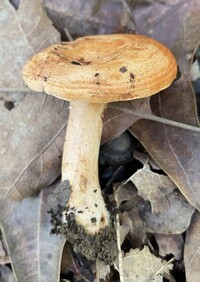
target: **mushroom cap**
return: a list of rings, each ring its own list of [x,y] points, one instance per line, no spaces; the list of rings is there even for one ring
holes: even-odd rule
[[[82,37],[74,41],[53,45],[37,54],[24,66],[23,73],[23,78],[28,87],[36,91],[43,91],[64,100],[79,100],[97,103],[105,103],[119,101],[136,99],[150,96],[168,87],[176,77],[177,69],[176,61],[170,50],[160,43],[148,37],[140,35],[120,34],[114,34],[110,35],[99,35]]]

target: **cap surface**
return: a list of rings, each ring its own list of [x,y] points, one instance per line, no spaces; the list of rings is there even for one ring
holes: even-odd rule
[[[73,41],[55,45],[50,47],[35,55],[25,66],[23,70],[23,78],[28,87],[36,91],[43,91],[64,100],[80,100],[97,103],[105,103],[117,101],[129,100],[146,97],[152,95],[169,86],[176,76],[177,70],[177,65],[174,57],[170,51],[162,44],[148,37],[139,35],[121,34],[114,34],[112,35],[99,35],[83,37]]]

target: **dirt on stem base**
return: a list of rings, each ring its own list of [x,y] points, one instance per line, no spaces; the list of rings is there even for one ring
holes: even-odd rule
[[[49,196],[48,203],[50,207],[49,212],[51,216],[51,222],[53,227],[51,231],[53,235],[54,234],[61,234],[65,235],[67,240],[73,247],[75,252],[79,252],[85,256],[88,259],[93,261],[97,259],[97,258],[107,264],[111,264],[115,259],[117,255],[116,232],[114,226],[114,216],[111,216],[111,222],[110,226],[105,228],[101,232],[94,236],[88,235],[85,231],[83,227],[76,222],[74,213],[70,211],[66,206],[68,200],[70,195],[70,186],[69,182],[65,180],[57,187],[53,195]],[[65,216],[65,220],[63,223],[63,214]]]

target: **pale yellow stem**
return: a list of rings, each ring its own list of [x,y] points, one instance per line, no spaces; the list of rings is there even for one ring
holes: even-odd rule
[[[101,192],[98,175],[98,159],[100,143],[102,131],[102,116],[105,104],[88,103],[86,102],[75,101],[70,103],[70,111],[64,147],[62,166],[62,181],[67,180],[70,182],[71,190],[72,191],[67,206],[69,208],[69,212],[73,212],[75,215],[75,219],[78,224],[83,226],[87,233],[93,235],[100,232],[104,228],[109,225],[109,214],[106,208]]]

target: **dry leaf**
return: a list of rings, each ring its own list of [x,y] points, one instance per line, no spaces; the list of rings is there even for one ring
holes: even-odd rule
[[[5,256],[6,258],[6,252],[3,245],[2,241],[0,241],[0,264],[2,264],[2,260]]]
[[[151,157],[151,156],[145,153],[140,152],[136,150],[133,153],[133,158],[139,161],[143,164],[143,167],[146,163],[150,163],[149,164],[151,167],[152,168],[155,170],[161,170],[161,169],[158,165]]]
[[[1,39],[0,50],[1,63],[0,70],[0,87],[19,88],[23,88],[24,86],[21,76],[21,71],[23,66],[29,57],[43,48],[58,41],[60,37],[59,33],[55,30],[43,9],[39,0],[35,0],[32,4],[30,9],[30,0],[20,0],[19,10],[15,10],[13,6],[6,0],[1,0],[0,7],[0,35]]]
[[[0,218],[0,223],[11,258],[13,270],[17,278],[17,281],[23,282],[32,281],[53,281],[57,282],[60,275],[60,262],[62,253],[62,249],[66,239],[62,235],[54,236],[50,234],[51,227],[50,220],[50,216],[47,212],[48,207],[47,204],[47,197],[53,187],[47,189],[43,189],[41,193],[35,198],[27,198],[20,202],[12,201],[8,199],[0,199],[0,206],[1,211]]]
[[[120,233],[121,237],[121,241],[128,235],[128,239],[131,244],[132,247],[136,248],[140,248],[146,243],[147,239],[147,232],[149,231],[146,227],[144,223],[139,214],[139,209],[136,205],[131,211],[127,212],[123,212],[120,216],[121,226]],[[129,234],[126,234],[127,230]]]
[[[2,138],[0,140],[0,161],[1,165],[0,184],[0,197],[9,197],[13,199],[21,199],[34,194],[42,188],[50,184],[60,175],[61,159],[64,133],[67,117],[66,102],[57,99],[43,94],[37,94],[27,94],[17,107],[10,112],[0,103],[0,129]]]
[[[119,227],[120,242],[120,246],[122,245],[126,237],[127,236],[131,229],[132,224],[129,219],[129,216],[127,216],[127,212],[124,212],[124,213],[120,215],[120,219],[121,223]]]
[[[136,196],[137,198],[137,191],[136,189],[131,182],[129,184],[128,182],[124,184],[117,184],[114,189],[115,197],[120,206],[124,201],[132,201]]]
[[[129,32],[133,33],[135,31],[135,27],[131,13],[128,6],[125,1],[105,0],[86,0],[82,1],[78,0],[42,0],[43,4],[46,9],[49,16],[53,21],[55,25],[58,29],[64,35],[66,29],[74,38],[90,34],[99,34],[124,33]],[[67,36],[62,36],[65,38]]]
[[[110,265],[106,265],[105,263],[101,262],[98,260],[96,264],[96,268],[97,272],[95,281],[108,281],[107,279],[109,275],[111,268],[110,270]]]
[[[0,242],[0,265],[10,264],[11,263],[11,259],[8,252],[7,246],[6,246],[4,238],[2,238],[2,240]],[[3,237],[3,236],[4,235],[0,236]]]
[[[60,157],[63,139],[60,134],[64,129],[67,113],[64,109],[64,103],[38,94],[25,96],[18,106],[10,112],[5,108],[2,100],[0,107],[0,124],[2,135],[0,147],[0,162],[2,166],[0,184],[4,183],[0,190],[0,195],[12,198],[23,198],[33,193],[52,182],[60,173]],[[153,99],[150,107],[148,100],[144,112],[151,113],[151,107],[154,113],[167,118],[198,125],[194,101],[188,80],[189,64],[187,60],[190,56],[197,42],[198,30],[199,4],[197,0],[186,1],[170,0],[166,4],[149,1],[145,7],[146,1],[132,1],[135,8],[134,15],[137,21],[140,32],[150,34],[174,49],[181,67],[182,77],[169,91],[173,92],[171,97],[166,90],[161,97]],[[62,243],[60,238],[46,234],[50,227],[44,213],[44,204],[41,200],[43,192],[36,198],[26,199],[19,203],[8,200],[1,200],[2,210],[0,219],[11,254],[14,269],[20,282],[26,281],[33,268],[35,276],[40,276],[38,269],[46,270],[43,280],[59,281],[59,260],[61,255]],[[4,32],[0,49],[3,67],[0,69],[1,79],[0,83],[2,87],[23,87],[22,81],[20,76],[21,68],[27,58],[42,47],[50,44],[58,40],[59,36],[46,16],[42,11],[39,0],[35,0],[30,9],[30,0],[21,0],[18,11],[15,11],[8,1],[2,0],[0,6],[6,17],[2,17],[0,11],[0,30]],[[199,208],[200,193],[198,189],[199,183],[198,169],[199,151],[199,134],[152,123],[152,122],[139,122],[131,130],[142,142],[154,158],[170,176],[195,207]],[[59,18],[55,23],[59,27],[59,21],[63,22],[59,28],[67,27],[72,34],[100,33],[124,30],[131,24],[130,31],[134,29],[130,10],[125,1],[84,1],[81,5],[79,1],[49,1],[43,0],[46,4],[47,10],[54,19]],[[165,215],[158,218],[151,218],[151,214],[145,211],[145,214],[141,212],[142,200],[138,208],[135,201],[129,203],[128,192],[122,199],[128,202],[130,210],[124,213],[122,218],[122,225],[128,222],[127,230],[134,229],[135,222],[131,218],[139,218],[139,207],[141,213],[150,216],[149,225],[169,220],[178,222],[179,233],[186,229],[186,222],[180,226],[178,215],[184,216],[188,211],[183,199],[177,205],[177,194],[172,193],[166,197],[169,202],[169,209]],[[146,247],[141,251],[131,250],[124,259],[124,266],[126,281],[140,281],[144,280],[127,280],[135,269],[133,262],[139,264],[138,269],[145,267],[142,275],[156,266],[152,274],[157,273],[154,280],[143,281],[161,281],[165,266],[162,266],[161,260],[153,256]],[[132,123],[142,118],[136,112],[134,117],[129,111],[129,106],[127,101],[127,112],[114,108],[105,123],[104,141],[112,138],[122,132]],[[197,232],[190,229],[187,235],[188,253],[186,260],[186,273],[197,275],[198,245],[196,238],[196,251],[191,245],[190,241]],[[23,95],[8,95],[16,101],[22,99]],[[186,217],[188,227],[193,209]],[[130,107],[142,110],[135,102]],[[34,264],[34,258],[38,258],[39,269]],[[22,248],[17,253],[13,252],[18,246]],[[198,224],[194,222],[194,228],[198,229]],[[48,253],[54,255],[46,259]],[[165,271],[169,272],[170,264]],[[174,231],[170,224],[169,229]],[[30,241],[24,244],[28,238]],[[5,158],[5,149],[7,153]]]
[[[76,264],[75,260],[73,256],[73,252],[71,246],[67,243],[66,243],[63,249],[63,252],[61,264],[61,273],[66,273],[70,271],[73,272],[73,275],[79,274],[79,271],[76,265]]]
[[[111,108],[108,109],[110,110],[105,111],[104,116],[104,123],[101,142],[103,144],[107,142],[112,139],[113,139],[121,134],[130,126],[136,121],[138,120],[138,117],[137,117],[132,114],[127,114],[127,113],[117,109]]]
[[[2,266],[0,266],[0,276],[1,280],[0,281],[3,282],[16,282],[16,281],[13,271],[10,269],[11,268],[5,265]]]
[[[95,274],[94,275],[95,270],[95,266],[91,262],[87,263],[92,267],[89,267],[83,263],[86,261],[82,260],[80,264],[80,262],[79,257],[75,255],[73,251],[72,252],[72,247],[70,244],[66,243],[63,250],[61,265],[61,276],[70,276],[71,273],[73,276],[73,280],[75,281],[80,280],[86,282],[93,281]],[[90,270],[92,269],[93,271]]]
[[[48,97],[44,94],[38,93],[32,93],[24,96],[20,96],[20,100],[15,108],[10,111],[4,106],[4,101],[0,100],[0,129],[1,133],[0,146],[0,161],[1,165],[0,184],[0,197],[9,197],[13,199],[20,199],[34,194],[43,187],[49,185],[60,175],[61,157],[63,142],[63,135],[68,113],[67,107],[66,103],[52,97]],[[0,6],[4,14],[0,13],[0,33],[4,32],[2,43],[0,47],[0,55],[3,60],[0,67],[1,83],[1,87],[22,88],[23,84],[21,76],[22,67],[27,59],[41,48],[59,40],[59,34],[53,27],[42,8],[39,0],[33,2],[30,10],[30,1],[26,0],[22,0],[17,11],[14,8],[8,1],[2,0]],[[19,98],[17,93],[15,98]]]
[[[169,208],[158,213],[152,213],[150,205],[148,202],[144,202],[140,207],[140,214],[141,218],[145,221],[148,227],[156,233],[171,234],[179,234],[183,232],[187,229],[190,224],[191,218],[195,210],[187,201],[178,190],[174,190],[173,192],[168,194],[166,198],[169,204]]]
[[[104,125],[102,135],[102,143],[104,143],[116,137],[122,133],[130,126],[134,123],[142,118],[143,114],[147,114],[152,115],[149,98],[145,98],[147,99],[141,99],[130,101],[123,102],[113,103],[108,104],[108,109],[104,114]],[[134,115],[133,113],[134,110]]]
[[[163,282],[163,275],[165,275],[165,273],[169,274],[169,273],[172,268],[172,264],[165,262],[167,261],[162,261],[161,259],[156,257],[152,254],[150,253],[149,248],[145,246],[141,252],[139,249],[131,249],[126,255],[123,259],[123,271],[124,281],[127,282],[133,281],[136,282],[148,282],[152,281],[159,282]]]
[[[186,280],[188,282],[194,282],[199,281],[199,272],[200,252],[200,235],[199,237],[200,231],[200,216],[199,212],[196,212],[193,218],[190,226],[186,233],[185,247],[184,250],[184,260],[185,264]]]
[[[194,95],[190,83],[190,59],[199,40],[199,33],[198,28],[200,12],[200,2],[196,0],[191,1],[181,1],[174,11],[165,15],[164,19],[160,18],[161,21],[152,20],[156,12],[153,5],[149,8],[150,18],[152,22],[150,26],[144,20],[142,31],[163,42],[170,47],[176,56],[179,66],[181,74],[181,78],[171,87],[167,90],[163,91],[161,95],[156,95],[151,101],[151,105],[154,113],[163,117],[169,119],[196,126],[200,126],[197,116]],[[200,210],[200,191],[199,187],[200,179],[199,169],[200,151],[200,137],[199,133],[185,130],[170,126],[160,124],[145,120],[138,122],[131,127],[131,132],[136,136],[159,165],[170,177],[175,183],[192,205]],[[168,32],[168,30],[173,30],[173,32]],[[138,17],[139,23],[141,22]]]
[[[165,257],[167,255],[173,255],[175,259],[180,260],[181,260],[183,256],[183,252],[184,244],[183,236],[179,234],[157,234],[155,233],[154,235],[159,248],[159,254],[161,257]]]
[[[168,200],[164,197],[167,195],[171,193],[176,187],[174,183],[167,176],[158,174],[151,171],[149,164],[145,164],[143,168],[136,171],[127,181],[132,181],[138,190],[138,194],[143,197],[144,200],[149,200],[151,203],[152,213],[155,213],[162,212],[169,209],[169,205]]]
[[[134,248],[140,248],[145,242],[147,238],[146,234],[148,231],[145,226],[142,219],[141,218],[139,213],[139,209],[142,204],[143,207],[143,199],[137,195],[137,193],[135,187],[130,183],[132,182],[127,182],[129,183],[118,185],[118,186],[115,192],[115,198],[119,205],[119,210],[120,208],[121,212],[119,216],[120,220],[119,232],[120,236],[120,240],[121,244],[122,244],[126,236],[127,236],[131,244]]]
[[[151,99],[151,109],[155,116],[159,122],[154,122],[146,120],[142,120],[139,111],[134,112],[131,118],[130,108],[130,104],[124,104],[123,109],[118,106],[114,109],[108,109],[103,136],[103,141],[111,139],[127,129],[131,123],[136,123],[129,128],[133,135],[137,137],[160,167],[168,174],[192,205],[199,210],[200,191],[198,185],[200,181],[198,172],[199,162],[200,143],[199,132],[183,129],[173,126],[168,126],[160,123],[160,118],[164,118],[165,122],[170,120],[197,127],[199,130],[199,123],[197,115],[194,95],[190,82],[190,67],[192,55],[199,41],[199,36],[198,27],[200,11],[200,3],[198,0],[186,1],[171,1],[161,5],[153,1],[149,1],[147,6],[145,1],[131,1],[133,15],[134,15],[139,33],[148,35],[162,42],[173,51],[176,57],[181,73],[181,77],[169,88]]]

